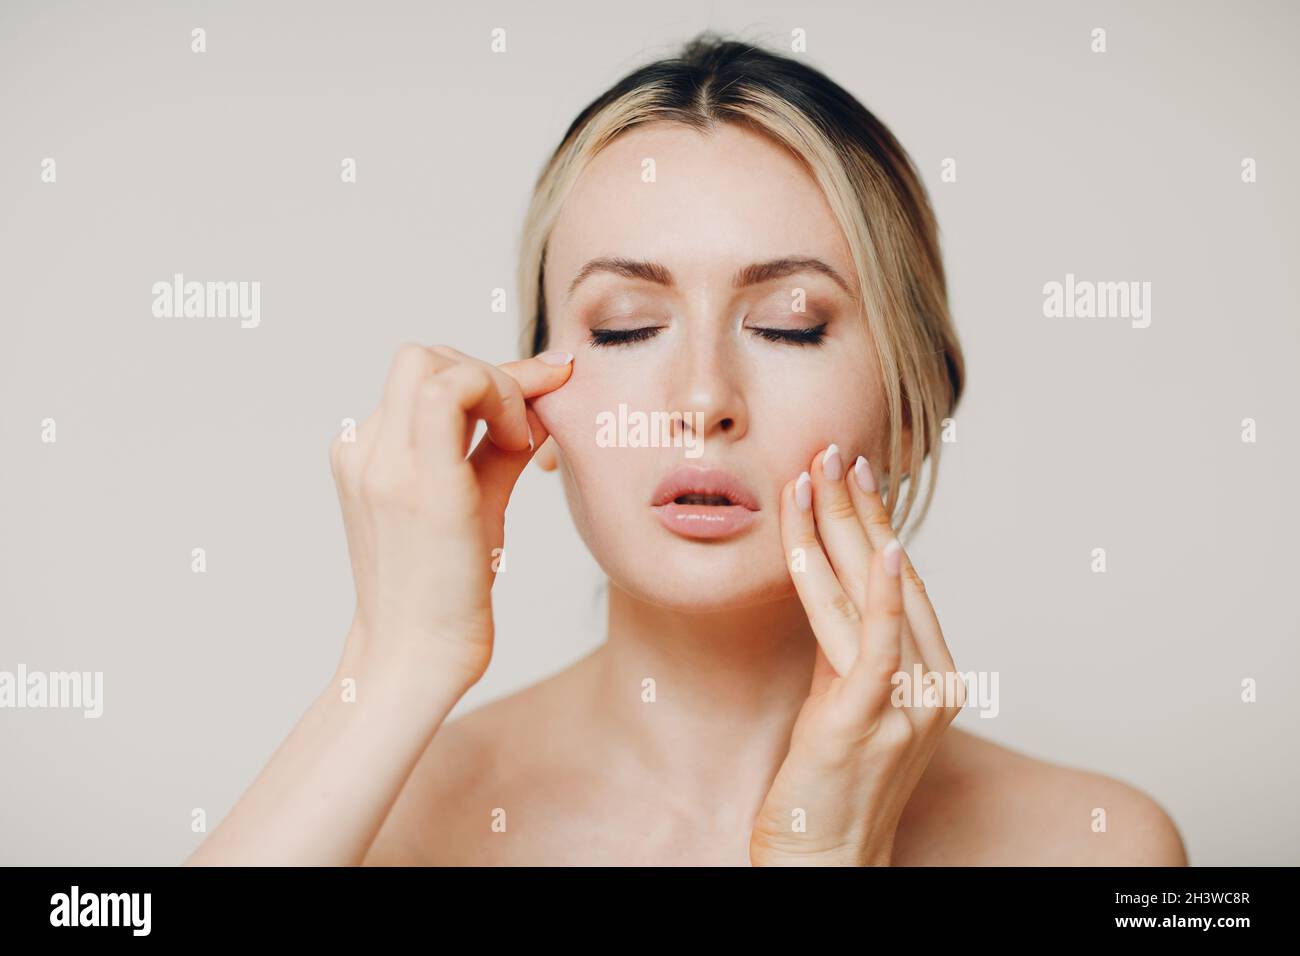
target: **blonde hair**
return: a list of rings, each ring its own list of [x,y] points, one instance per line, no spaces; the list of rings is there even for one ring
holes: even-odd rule
[[[689,42],[678,56],[649,64],[629,74],[582,110],[545,166],[535,187],[522,234],[518,280],[523,317],[520,352],[530,356],[545,350],[549,333],[544,292],[545,247],[564,200],[590,159],[619,135],[643,123],[668,120],[707,132],[720,123],[736,123],[774,139],[799,157],[822,189],[852,251],[866,318],[880,361],[890,424],[889,475],[879,476],[887,510],[900,530],[913,512],[924,462],[930,463],[924,498],[914,523],[919,525],[929,508],[936,482],[942,422],[954,412],[964,385],[964,361],[950,317],[936,221],[923,186],[907,154],[886,127],[847,92],[813,67],[757,47],[706,33]],[[911,426],[910,460],[904,463],[904,426]]]

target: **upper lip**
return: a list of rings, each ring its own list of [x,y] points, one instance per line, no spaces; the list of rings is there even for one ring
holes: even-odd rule
[[[754,511],[760,510],[755,496],[741,480],[729,472],[715,467],[696,467],[682,466],[666,476],[654,491],[652,505],[657,506],[666,504],[685,494],[723,495],[733,503]]]

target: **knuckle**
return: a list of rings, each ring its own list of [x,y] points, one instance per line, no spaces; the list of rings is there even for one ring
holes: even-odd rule
[[[878,660],[876,673],[877,678],[887,684],[899,670],[901,663],[901,654],[895,651],[881,655]]]
[[[503,403],[512,410],[517,410],[522,413],[525,409],[526,403],[521,386],[514,378],[504,374],[500,376],[493,376],[495,382],[499,383],[499,390]]]
[[[951,703],[954,714],[964,708],[967,702],[967,691],[964,680],[959,679],[952,681],[953,689],[953,694]]]
[[[904,751],[912,745],[915,735],[914,727],[906,715],[899,714],[897,719],[891,719],[882,720],[876,731],[876,736],[881,745],[890,751],[897,752]]]
[[[442,370],[434,379],[445,391],[448,397],[468,394],[477,395],[484,393],[492,384],[490,375],[481,366],[465,363],[461,363]]]
[[[835,497],[825,503],[823,510],[824,517],[835,521],[848,520],[856,520],[857,512],[851,500],[846,495]]]
[[[909,585],[919,592],[923,593],[927,590],[923,580],[915,570],[910,561],[908,561],[904,570],[904,576]]]
[[[902,617],[903,607],[902,601],[892,594],[878,596],[869,611],[869,616],[877,621],[880,626],[894,626],[894,622]]]
[[[438,375],[421,382],[417,389],[416,394],[418,401],[434,405],[442,404],[449,399],[449,383],[442,375]]]
[[[947,708],[938,703],[933,706],[921,706],[919,716],[920,722],[926,730],[931,730],[943,723]]]
[[[397,350],[391,364],[388,378],[390,385],[406,383],[432,373],[434,366],[434,360],[428,349],[423,346],[410,342],[402,344]]]
[[[464,366],[466,379],[478,389],[486,390],[496,388],[492,375],[487,369],[480,365],[475,364]]]
[[[881,507],[868,508],[862,518],[863,523],[870,529],[877,530],[893,530],[888,513]]]
[[[856,623],[860,620],[860,614],[855,604],[846,593],[840,590],[833,595],[828,603],[829,609],[834,618],[839,620]]]
[[[394,367],[414,367],[420,365],[427,365],[429,361],[429,350],[418,344],[411,342],[403,342],[396,351],[393,362]]]
[[[815,532],[811,529],[801,529],[793,536],[793,544],[807,552],[812,552],[820,549],[820,544]]]
[[[825,748],[823,760],[833,763],[844,759],[845,744],[861,746],[864,737],[870,735],[870,727],[864,727],[861,715],[852,707],[829,707],[825,714],[825,734],[811,735],[807,740],[808,745],[817,748]]]
[[[894,587],[888,590],[882,603],[883,609],[890,618],[897,618],[902,616],[905,605],[900,591]]]

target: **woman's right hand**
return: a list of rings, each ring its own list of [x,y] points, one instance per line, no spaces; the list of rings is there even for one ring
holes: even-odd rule
[[[186,861],[192,865],[351,865],[363,862],[410,773],[454,705],[487,668],[493,640],[490,591],[494,576],[494,550],[502,546],[505,506],[518,476],[530,458],[529,428],[538,447],[548,434],[527,401],[565,384],[571,373],[571,356],[555,354],[494,367],[448,348],[407,345],[394,359],[379,410],[357,430],[354,443],[337,437],[330,450],[341,503],[356,586],[357,608],[336,676],[356,679],[355,694],[343,694],[334,680],[318,696],[223,822]],[[487,434],[469,459],[465,457],[479,418],[487,423]]]
[[[358,601],[340,670],[352,674],[394,674],[417,668],[463,693],[483,675],[491,656],[493,632],[490,590],[503,555],[504,510],[519,474],[549,434],[527,401],[564,385],[572,371],[572,355],[558,351],[496,367],[445,346],[407,345],[400,347],[390,369],[380,406],[348,442],[338,435],[331,445],[331,465],[340,498]],[[468,459],[469,445],[478,419],[486,422],[487,432]]]

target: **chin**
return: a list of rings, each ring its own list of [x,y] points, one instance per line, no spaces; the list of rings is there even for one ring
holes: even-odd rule
[[[682,539],[655,527],[642,539],[650,543],[635,553],[629,553],[627,544],[640,536],[633,535],[612,545],[616,553],[600,553],[606,549],[592,548],[592,552],[613,583],[637,599],[656,606],[689,613],[717,613],[779,601],[796,593],[782,559],[780,541],[768,541],[766,535],[754,535],[733,541],[704,543]]]

